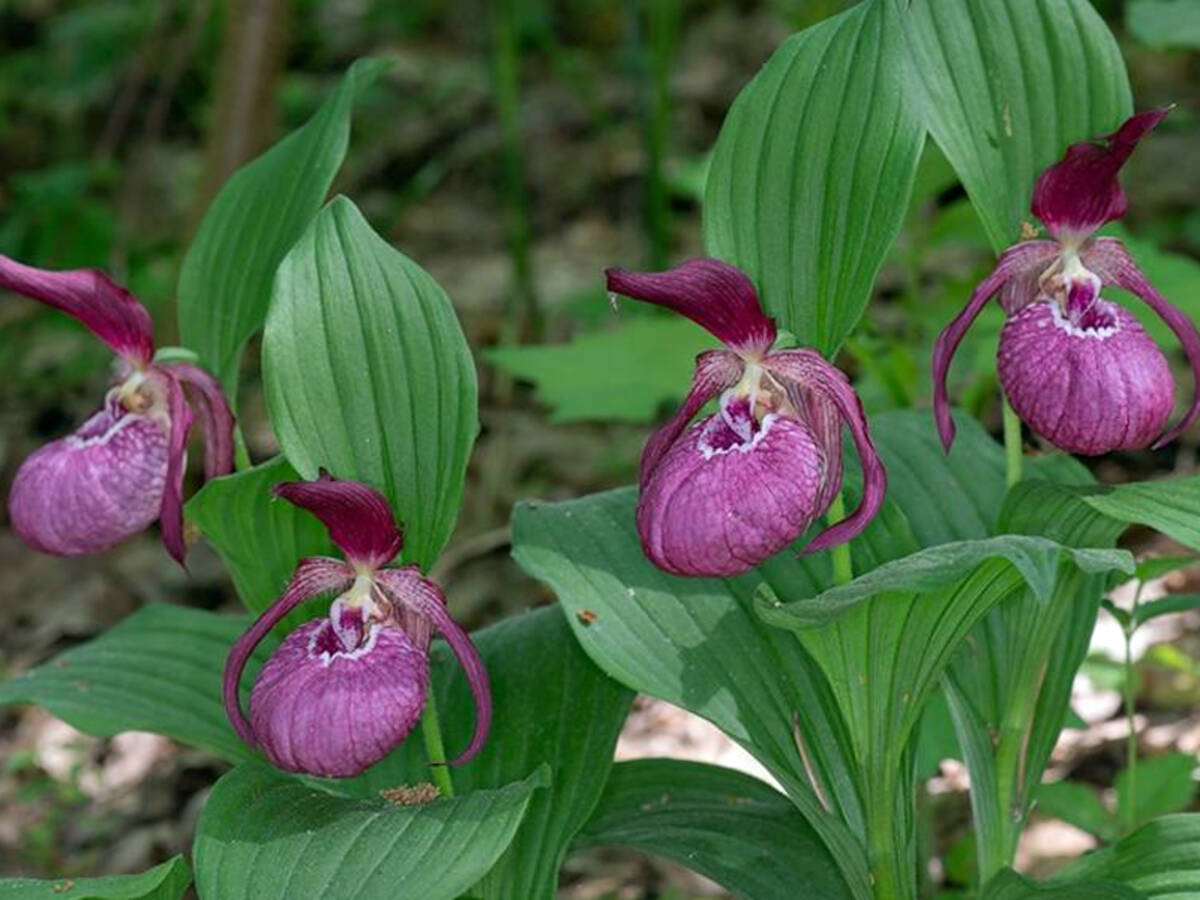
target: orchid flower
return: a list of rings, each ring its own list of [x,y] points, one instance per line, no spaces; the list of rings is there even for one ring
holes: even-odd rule
[[[1004,251],[992,273],[976,287],[966,307],[939,336],[933,356],[935,418],[947,452],[956,434],[947,399],[946,379],[951,359],[963,336],[989,299],[996,294],[1008,318],[999,338],[998,376],[1016,415],[1053,445],[1069,452],[1087,455],[1165,445],[1179,436],[1200,414],[1200,391],[1178,424],[1163,433],[1174,404],[1174,382],[1165,356],[1132,315],[1122,307],[1100,297],[1101,288],[1111,285],[1125,289],[1149,304],[1181,341],[1198,386],[1200,382],[1200,335],[1191,319],[1169,303],[1148,281],[1119,239],[1093,236],[1099,227],[1124,215],[1127,201],[1116,176],[1141,139],[1165,117],[1170,109],[1158,109],[1133,115],[1114,133],[1096,141],[1070,145],[1063,159],[1046,169],[1035,184],[1031,212],[1045,224],[1053,240],[1024,240]]]
[[[192,388],[195,411],[204,426],[206,442],[206,478],[229,473],[233,464],[233,416],[217,381],[204,370],[185,362],[155,362],[151,319],[146,309],[133,295],[96,270],[49,271],[30,267],[0,255],[0,287],[52,306],[77,319],[118,355],[116,384],[107,391],[102,407],[72,434],[47,444],[23,462],[15,476],[8,503],[12,528],[32,548],[55,555],[76,556],[104,551],[160,519],[164,544],[171,555],[182,564],[186,551],[182,519],[182,490],[188,435],[194,418],[183,388]]]
[[[636,522],[645,554],[661,569],[685,576],[728,576],[746,571],[794,542],[828,509],[842,484],[842,425],[848,425],[864,472],[864,486],[859,506],[851,515],[825,529],[806,546],[810,554],[858,536],[879,510],[886,490],[886,473],[870,438],[861,403],[845,376],[813,349],[771,350],[777,336],[774,322],[763,314],[754,286],[742,271],[714,259],[695,259],[662,273],[635,273],[614,268],[606,272],[609,291],[670,308],[697,322],[727,346],[698,355],[691,388],[680,410],[647,442],[641,461]],[[687,428],[705,404],[719,396],[719,410]]]
[[[412,565],[385,569],[402,547],[402,534],[384,497],[364,483],[334,480],[324,473],[318,481],[281,483],[273,493],[318,516],[347,560],[318,557],[302,559],[285,591],[234,644],[224,671],[224,704],[235,730],[247,744],[259,747],[277,768],[327,777],[351,777],[364,771],[405,739],[422,714],[430,687],[428,649],[435,628],[444,637],[466,674],[476,707],[475,734],[452,766],[470,761],[484,744],[491,722],[491,699],[487,673],[471,639],[449,615],[442,590]],[[336,592],[328,613],[293,630],[263,666],[251,691],[249,720],[240,707],[239,686],[248,658],[271,629],[303,601],[325,592]]]

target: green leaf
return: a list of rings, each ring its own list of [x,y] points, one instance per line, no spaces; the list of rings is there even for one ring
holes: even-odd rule
[[[1149,557],[1139,561],[1135,578],[1140,581],[1148,581],[1160,578],[1177,571],[1200,564],[1200,557],[1193,555],[1182,556]]]
[[[1062,879],[1110,879],[1128,886],[1149,900],[1162,897],[1183,900],[1200,896],[1200,814],[1177,814],[1163,817],[1148,823],[1115,844],[1092,853],[1070,865],[1062,874]]]
[[[305,556],[336,555],[325,527],[311,514],[289,503],[271,498],[271,487],[280,482],[298,480],[299,476],[283,457],[277,457],[249,470],[209,481],[185,505],[185,514],[201,531],[217,552],[233,579],[239,595],[250,612],[261,613],[280,595],[288,583],[299,560]],[[286,620],[292,626],[309,617],[302,608]]]
[[[1105,807],[1097,790],[1090,785],[1080,782],[1064,780],[1040,785],[1036,793],[1036,808],[1042,814],[1062,820],[1103,840],[1110,840],[1116,834],[1116,820],[1113,814]]]
[[[1175,614],[1200,608],[1200,594],[1178,594],[1139,604],[1134,619],[1135,626],[1165,615]]]
[[[224,660],[234,640],[249,624],[247,617],[226,616],[174,606],[150,605],[138,611],[98,638],[66,652],[47,663],[0,684],[0,704],[35,703],[89,735],[108,736],[127,730],[153,731],[236,761],[255,755],[237,738],[225,715],[221,700],[221,676]],[[260,663],[270,650],[264,644],[255,655]]]
[[[557,885],[558,872],[570,841],[588,818],[599,799],[612,763],[616,742],[633,694],[599,670],[572,638],[562,610],[556,605],[512,617],[472,635],[489,674],[498,721],[482,751],[470,764],[451,771],[456,791],[500,788],[543,763],[550,766],[552,782],[548,789],[536,792],[512,843],[473,895],[496,900],[553,898]],[[433,682],[438,692],[438,708],[450,753],[466,743],[473,729],[474,709],[466,679],[441,643],[434,645]],[[411,737],[399,751],[354,782],[353,789],[370,795],[385,787],[425,778],[425,759],[419,741]]]
[[[1069,144],[1113,131],[1132,112],[1130,90],[1118,46],[1103,21],[1087,0],[1029,0],[1019,3],[997,3],[992,0],[917,0],[899,4],[909,51],[912,89],[929,131],[955,168],[985,227],[994,249],[1004,248],[1018,240],[1021,222],[1030,220],[1029,204],[1035,179],[1045,167],[1060,158]]]
[[[672,860],[705,875],[745,900],[772,900],[793,895],[801,883],[807,896],[833,900],[852,897],[826,847],[789,800],[765,783],[734,770],[704,764],[667,759],[648,759],[618,763],[613,769],[597,809],[573,845],[574,851],[599,846],[623,846]]]
[[[931,593],[958,584],[969,574],[981,569],[989,570],[988,582],[1004,578],[1013,586],[1024,580],[1039,601],[1046,602],[1053,590],[1060,562],[1067,559],[1082,571],[1091,573],[1113,570],[1134,572],[1134,562],[1127,550],[1073,549],[1044,538],[1013,535],[1005,535],[977,541],[964,541],[931,547],[882,565],[847,584],[836,586],[816,596],[784,602],[764,598],[759,611],[768,623],[793,630],[819,627],[840,618],[882,594]],[[1013,579],[1001,574],[1005,568],[1011,568],[1017,577]]]
[[[183,261],[178,289],[179,323],[183,343],[198,354],[219,377],[232,401],[236,397],[239,358],[246,341],[262,327],[270,303],[272,282],[279,262],[303,233],[320,208],[347,151],[352,107],[356,96],[390,64],[387,60],[363,59],[352,65],[338,88],[307,123],[233,175],[212,202]]]
[[[1119,485],[1101,492],[1085,494],[1083,500],[1098,512],[1116,521],[1148,526],[1193,549],[1200,550],[1200,475],[1149,482],[1136,482]]]
[[[1131,783],[1131,771],[1127,768],[1118,773],[1114,782],[1118,800],[1118,814],[1120,821],[1141,825],[1159,816],[1183,811],[1189,807],[1197,794],[1198,785],[1193,774],[1197,766],[1197,758],[1193,755],[1171,752],[1162,755],[1139,760]]]
[[[507,374],[536,384],[540,399],[552,408],[551,421],[558,423],[585,421],[654,421],[664,403],[684,397],[692,378],[692,361],[697,354],[716,345],[715,340],[696,324],[679,317],[666,318],[639,316],[622,323],[621,327],[579,335],[562,345],[493,347],[484,356]]]
[[[324,208],[279,267],[263,342],[264,379],[269,412],[284,455],[305,479],[314,479],[322,466],[339,478],[363,481],[385,492],[405,527],[404,560],[429,568],[448,539],[458,514],[468,458],[477,432],[477,389],[473,361],[448,296],[424,270],[377,235],[350,201],[340,196]]]
[[[191,873],[183,856],[175,856],[169,860],[142,873],[99,877],[44,880],[25,878],[0,878],[0,895],[7,900],[61,900],[66,897],[72,900],[179,900],[191,883]]]
[[[438,900],[454,900],[489,870],[513,838],[534,790],[550,783],[544,766],[525,780],[494,790],[475,791],[425,805],[397,806],[380,799],[349,799],[316,789],[259,763],[245,763],[218,780],[198,821],[194,849],[197,892],[202,896],[233,900],[264,900],[306,897],[391,900],[399,896]]]
[[[1192,320],[1200,319],[1200,262],[1189,256],[1164,250],[1151,241],[1131,234],[1120,222],[1110,224],[1103,229],[1104,234],[1120,238],[1148,279],[1166,298]],[[1169,353],[1181,355],[1178,339],[1162,319],[1139,298],[1114,286],[1111,290],[1125,301],[1125,305],[1158,344]]]
[[[1138,893],[1116,882],[1093,880],[1071,880],[1059,879],[1052,882],[1036,882],[1009,869],[1004,869],[988,882],[981,895],[981,900],[1143,900]]]
[[[1127,30],[1138,40],[1153,47],[1170,48],[1200,48],[1200,7],[1187,0],[1129,0],[1125,9],[1125,21]]]
[[[707,183],[703,219],[706,251],[743,269],[757,285],[766,311],[803,342],[831,356],[861,317],[873,289],[875,278],[904,217],[923,144],[923,129],[907,98],[904,84],[905,50],[891,0],[870,0],[787,39],[737,98],[720,131]]]

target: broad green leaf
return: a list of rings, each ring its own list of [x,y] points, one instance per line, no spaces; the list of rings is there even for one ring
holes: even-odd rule
[[[468,458],[477,432],[477,389],[473,361],[448,296],[424,270],[377,235],[350,201],[339,196],[323,209],[279,267],[263,342],[264,377],[269,413],[285,457],[306,480],[316,478],[322,466],[336,477],[363,481],[385,492],[405,528],[404,560],[429,568],[448,539],[458,514]]]
[[[198,353],[206,365],[218,375],[231,399],[236,398],[239,357],[247,340],[261,328],[266,317],[276,268],[322,206],[348,145],[351,113],[355,97],[390,64],[385,60],[364,59],[351,66],[341,84],[310,121],[233,175],[217,195],[205,216],[183,262],[178,289],[180,334],[186,347]]]
[[[1081,782],[1063,780],[1039,785],[1036,794],[1036,809],[1040,814],[1060,819],[1103,840],[1111,839],[1116,833],[1116,818],[1104,805],[1096,788]]]
[[[1200,6],[1189,0],[1128,0],[1125,9],[1126,28],[1138,40],[1153,47],[1172,48],[1200,48]]]
[[[988,581],[998,581],[1004,568],[1011,568],[1016,576],[1011,585],[1024,581],[1040,602],[1047,602],[1053,590],[1060,562],[1067,559],[1082,571],[1091,573],[1114,570],[1132,573],[1135,567],[1129,551],[1100,549],[1073,549],[1044,538],[1015,535],[1004,535],[977,541],[964,541],[930,547],[903,558],[886,563],[847,584],[836,586],[816,596],[784,602],[771,598],[761,604],[760,612],[765,620],[779,627],[798,629],[816,628],[831,623],[884,594],[932,593],[952,586],[977,569],[989,569]]]
[[[233,761],[248,759],[254,755],[235,734],[224,713],[221,698],[221,676],[224,660],[234,640],[249,624],[248,617],[220,615],[176,606],[152,605],[142,609],[96,639],[68,651],[30,671],[0,683],[0,704],[35,703],[88,734],[107,736],[130,730],[152,731],[201,748]],[[264,645],[255,656],[264,661],[269,649]],[[249,679],[242,686],[248,691]]]
[[[1082,499],[1098,512],[1116,521],[1146,525],[1191,548],[1200,550],[1200,475],[1149,482],[1135,482],[1119,485],[1102,492],[1086,494]]]
[[[1165,816],[1150,822],[1115,844],[1092,853],[1070,865],[1061,875],[1063,880],[1108,879],[1126,885],[1148,900],[1170,897],[1174,900],[1193,900],[1200,895],[1200,814],[1191,813]]]
[[[1193,776],[1198,764],[1196,756],[1177,752],[1172,752],[1138,761],[1134,774],[1127,768],[1118,773],[1114,783],[1118,800],[1118,815],[1121,822],[1133,821],[1134,825],[1141,825],[1159,816],[1183,811],[1190,807],[1199,786]]]
[[[686,579],[666,575],[644,559],[634,526],[635,491],[625,488],[558,504],[523,503],[513,511],[514,557],[522,568],[555,589],[577,640],[600,668],[625,685],[682,706],[708,719],[753,753],[775,776],[830,848],[855,898],[872,895],[861,836],[866,828],[836,704],[818,669],[792,634],[767,626],[749,609],[759,575],[736,580]],[[760,570],[788,583],[813,581],[816,563],[784,553]],[[805,773],[810,768],[821,787],[819,797]],[[794,718],[802,741],[797,745]],[[837,816],[822,812],[827,804]]]
[[[505,372],[536,384],[539,398],[552,408],[551,421],[558,423],[585,421],[654,421],[664,403],[681,399],[688,392],[695,355],[717,344],[702,328],[681,317],[666,318],[639,316],[630,319],[617,328],[578,335],[562,345],[496,347],[484,352],[487,359]]]
[[[1044,168],[1062,156],[1068,144],[1112,132],[1131,111],[1130,90],[1120,52],[1113,37],[1088,0],[1027,0],[1017,3],[988,0],[895,0],[908,46],[914,103],[919,105],[928,130],[955,168],[985,227],[994,249],[1004,248],[1019,239],[1021,222],[1030,220],[1029,204],[1034,181]]]
[[[1200,594],[1175,594],[1159,599],[1139,604],[1134,619],[1135,626],[1140,625],[1155,618],[1167,615],[1190,611],[1200,608]]]
[[[1149,557],[1139,561],[1135,578],[1140,581],[1147,581],[1157,579],[1177,571],[1200,564],[1200,557],[1194,555],[1182,556]]]
[[[572,638],[562,610],[555,605],[513,617],[472,635],[489,674],[497,720],[487,743],[474,761],[451,771],[456,791],[499,788],[544,763],[550,765],[551,785],[535,794],[511,845],[472,895],[496,900],[553,898],[556,889],[558,872],[571,839],[588,818],[599,799],[612,763],[614,748],[633,695],[598,669]],[[433,677],[448,752],[453,753],[469,739],[474,723],[473,705],[464,676],[443,645],[434,644]],[[354,789],[368,794],[403,781],[425,780],[425,758],[416,738],[355,782]]]
[[[546,786],[550,780],[544,766],[526,779],[495,790],[475,791],[423,805],[398,806],[381,799],[346,798],[316,789],[259,763],[244,763],[217,781],[197,824],[193,855],[198,894],[226,900],[289,900],[296,897],[365,900],[412,897],[424,900],[455,900],[490,869],[512,839],[535,790]]]
[[[790,800],[759,780],[728,768],[670,759],[647,759],[618,763],[613,769],[597,809],[573,845],[574,851],[599,846],[623,846],[672,860],[711,878],[736,895],[750,900],[775,900],[793,895],[801,884],[807,896],[829,900],[852,897],[827,849]]]
[[[1143,900],[1137,892],[1116,882],[1096,880],[1074,880],[1058,879],[1052,882],[1037,882],[1019,874],[1011,869],[1004,869],[989,881],[982,892],[981,900]]]
[[[185,515],[197,526],[217,552],[233,579],[243,603],[253,613],[261,613],[283,592],[300,558],[319,555],[336,555],[325,527],[311,514],[287,502],[276,500],[271,496],[271,488],[279,482],[299,480],[299,476],[283,457],[277,457],[249,470],[209,481],[185,506]],[[289,620],[295,625],[299,620],[293,615]]]
[[[861,317],[872,291],[876,275],[904,218],[923,144],[923,129],[905,91],[905,48],[891,0],[870,0],[787,39],[738,97],[721,128],[708,177],[704,206],[704,231],[706,251],[739,267],[756,283],[766,311],[805,344],[832,355]]]
[[[88,878],[65,878],[49,880],[25,878],[0,878],[0,895],[6,900],[101,900],[179,900],[191,883],[191,873],[183,856],[176,856],[171,859],[142,873]]]

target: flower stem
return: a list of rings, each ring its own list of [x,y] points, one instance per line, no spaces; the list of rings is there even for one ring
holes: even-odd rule
[[[433,689],[431,685],[422,717],[422,733],[432,779],[442,797],[447,798],[455,796],[447,761],[437,711]]]
[[[845,584],[853,580],[853,571],[849,543],[848,542],[831,547],[833,574],[834,584]],[[829,507],[826,520],[831,523],[839,521],[845,517],[845,505],[842,493],[838,491]]]
[[[247,446],[240,425],[235,425],[233,432],[234,446],[234,454],[235,472],[242,472],[252,468],[252,462],[250,458]]]
[[[1022,446],[1021,423],[1006,396],[1002,398],[1004,440],[1006,455],[1007,483],[1010,487],[1020,481],[1022,470]]]

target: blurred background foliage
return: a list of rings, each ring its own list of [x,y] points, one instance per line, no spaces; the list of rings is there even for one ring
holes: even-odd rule
[[[631,481],[649,423],[661,418],[686,390],[692,357],[710,341],[696,326],[623,299],[614,311],[602,287],[605,266],[664,267],[700,253],[700,208],[709,151],[733,97],[787,35],[849,6],[840,0],[127,0],[0,0],[0,252],[46,267],[101,266],[152,308],[161,345],[177,340],[172,296],[183,252],[212,194],[232,171],[309,117],[355,58],[376,54],[396,61],[358,103],[349,154],[333,190],[351,195],[377,230],[434,274],[454,300],[481,369],[481,428],[458,533],[436,569],[461,617],[478,625],[548,599],[507,561],[508,511],[517,498],[571,496]],[[1138,108],[1176,102],[1177,110],[1129,163],[1125,179],[1131,207],[1122,232],[1166,297],[1200,317],[1200,5],[1193,0],[1095,0],[1123,45]],[[853,374],[870,411],[929,402],[929,346],[992,262],[987,240],[946,160],[930,145],[922,162],[912,206],[865,319],[838,361]],[[171,566],[150,535],[98,560],[48,560],[28,552],[6,531],[0,535],[0,560],[7,572],[0,596],[10,614],[0,645],[6,670],[23,668],[110,625],[145,600],[168,599],[214,608],[237,603],[212,555],[197,548],[189,580]],[[177,822],[138,853],[112,854],[114,835],[131,834],[130,811],[114,811],[38,768],[36,722],[5,712],[14,737],[0,747],[8,766],[0,802],[20,811],[16,834],[0,815],[0,869],[38,874],[141,867],[181,848],[214,764],[191,751],[173,756],[159,815]],[[7,296],[0,303],[0,485],[37,445],[72,428],[93,409],[107,379],[108,351],[65,317]],[[1003,318],[992,308],[959,355],[952,388],[961,401],[997,429],[994,342]],[[1172,448],[1099,460],[1095,466],[1106,481],[1195,468],[1194,433]],[[241,401],[243,425],[256,461],[275,451],[251,352]],[[1163,670],[1197,681],[1194,657],[1165,650],[1146,655],[1147,689],[1165,693]],[[689,890],[657,875],[658,897]],[[1175,360],[1180,355],[1163,327],[1147,320]],[[1180,400],[1192,389],[1181,369]]]

